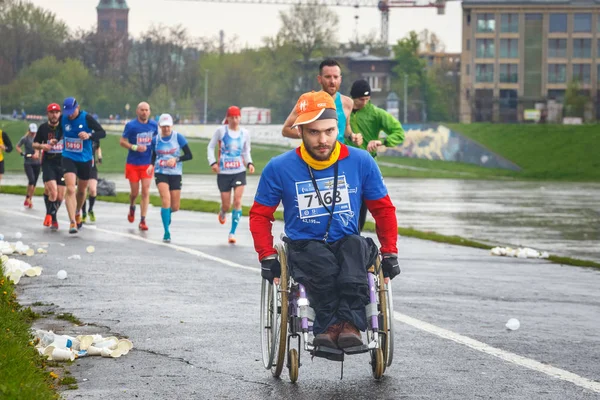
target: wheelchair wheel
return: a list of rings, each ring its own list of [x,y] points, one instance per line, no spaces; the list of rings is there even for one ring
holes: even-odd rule
[[[385,369],[385,365],[382,348],[376,348],[371,351],[371,362],[372,372],[373,378],[377,380],[381,379],[384,373]]]
[[[389,284],[385,285],[386,291],[383,295],[386,297],[387,313],[387,328],[386,345],[384,349],[384,358],[387,366],[391,366],[393,361],[394,343],[394,327],[393,316],[394,310],[393,305],[392,288],[391,281]]]
[[[281,267],[280,284],[276,288],[274,295],[275,300],[274,304],[278,313],[278,329],[273,331],[274,337],[272,350],[274,355],[271,370],[273,376],[278,377],[281,375],[285,359],[287,343],[288,306],[288,297],[289,289],[288,285],[287,262],[284,244],[278,244],[274,247],[277,250]]]
[[[277,308],[275,304],[275,300],[277,295],[277,288],[262,278],[261,293],[261,312],[260,316],[261,336],[261,343],[263,364],[266,369],[270,369],[273,363],[273,360],[275,353],[274,349],[276,345],[276,334],[279,322],[278,317],[279,319]]]
[[[384,360],[384,373],[387,366],[391,366],[393,359],[394,338],[393,307],[391,290],[391,284],[385,285],[384,280],[383,272],[380,268],[379,277],[379,287],[378,285],[379,294],[380,330],[385,333],[385,335],[381,335],[383,356]],[[379,268],[379,259],[377,259],[376,264],[377,268]]]
[[[295,349],[290,349],[288,352],[289,377],[291,382],[294,383],[297,381],[298,377],[299,362],[299,358],[298,351]]]

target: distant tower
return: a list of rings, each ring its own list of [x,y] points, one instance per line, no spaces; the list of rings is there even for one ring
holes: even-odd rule
[[[101,0],[97,8],[97,16],[98,20],[97,25],[97,31],[99,34],[114,33],[128,37],[128,18],[129,8],[127,5],[126,0]]]

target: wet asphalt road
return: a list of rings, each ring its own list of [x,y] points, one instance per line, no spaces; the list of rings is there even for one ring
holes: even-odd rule
[[[396,208],[399,226],[463,237],[488,242],[494,245],[531,247],[540,251],[547,251],[552,254],[600,261],[600,183],[512,181],[487,181],[444,179],[412,179],[386,178],[386,185]],[[220,201],[219,193],[216,189],[216,177],[208,175],[184,175],[184,197]],[[251,206],[258,182],[259,176],[248,176],[246,192],[242,202]],[[115,182],[118,191],[129,192],[129,186],[122,174],[104,174],[104,178]],[[25,175],[12,173],[4,176],[3,185],[26,184]],[[156,187],[152,184],[151,191],[156,192]]]
[[[299,383],[290,384],[285,374],[276,380],[262,367],[259,330],[260,281],[258,265],[245,218],[240,225],[237,246],[226,244],[228,225],[219,226],[215,215],[180,211],[173,216],[172,245],[162,245],[159,210],[151,207],[148,219],[150,231],[143,235],[125,219],[128,206],[97,202],[97,228],[85,228],[76,236],[66,234],[64,227],[55,234],[42,227],[41,209],[23,210],[20,196],[0,195],[0,232],[13,242],[15,232],[23,232],[23,242],[35,248],[47,243],[49,253],[26,258],[27,262],[45,267],[41,277],[23,279],[19,285],[19,301],[26,306],[35,302],[53,303],[62,312],[70,312],[92,326],[67,328],[70,334],[104,329],[131,339],[135,347],[131,353],[118,359],[82,358],[69,367],[80,389],[62,393],[66,399],[210,399],[261,399],[267,397],[313,399],[600,399],[600,272],[533,260],[495,258],[485,251],[399,237],[400,259],[404,273],[393,282],[396,317],[395,360],[380,383],[371,379],[368,355],[348,356],[344,368],[344,379],[339,381],[340,363],[302,356]],[[557,367],[575,375],[560,380],[543,372],[543,366]],[[507,332],[504,325],[510,317],[519,318],[521,329]],[[516,355],[543,363],[527,368],[514,361]],[[507,352],[509,361],[493,356],[485,345]],[[57,280],[55,272],[64,268],[70,276],[64,281]],[[479,341],[470,347],[463,344],[470,338]],[[95,253],[87,254],[85,247],[95,245]],[[408,316],[418,320],[409,325],[403,322]],[[68,260],[73,254],[81,255],[82,260]]]

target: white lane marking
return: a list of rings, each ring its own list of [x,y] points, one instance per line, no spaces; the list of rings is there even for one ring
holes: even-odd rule
[[[420,330],[454,342],[525,368],[548,375],[548,376],[572,383],[578,386],[600,394],[600,383],[591,380],[562,369],[541,363],[535,360],[493,347],[484,343],[445,329],[417,319],[404,314],[394,311],[393,315],[395,320],[404,323]],[[116,235],[146,242],[152,244],[161,245],[236,268],[252,271],[257,273],[261,271],[257,268],[249,267],[236,263],[192,249],[184,247],[152,240],[131,234],[112,231],[105,229],[96,227],[96,230],[109,234]],[[43,218],[13,211],[12,214],[17,214],[34,219],[41,220]]]
[[[181,246],[141,237],[133,234],[114,231],[109,230],[92,225],[94,230],[111,235],[115,235],[145,242],[155,245],[159,245],[172,248],[173,249],[199,257],[224,264],[235,268],[247,270],[255,272],[261,272],[258,267],[254,268],[246,266],[224,259],[193,249]],[[6,211],[7,213],[16,214],[33,219],[39,220],[43,220],[43,218],[37,216],[15,211],[10,212]],[[68,225],[68,222],[60,222]]]
[[[555,378],[570,382],[576,385],[600,394],[600,382],[596,382],[565,370],[541,363],[535,360],[493,347],[484,343],[456,333],[439,327],[398,312],[394,312],[394,319],[421,330],[437,336],[466,346],[478,351],[485,353],[512,363],[535,371],[540,372]]]

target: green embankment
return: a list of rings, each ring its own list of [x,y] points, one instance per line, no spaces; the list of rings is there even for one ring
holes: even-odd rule
[[[485,147],[520,166],[523,170],[514,177],[525,179],[580,181],[600,181],[600,125],[583,125],[579,126],[559,125],[480,124],[448,124],[449,127],[481,144]]]
[[[15,287],[4,275],[4,268],[0,260],[0,399],[57,399],[58,396],[53,388],[55,380],[43,367],[44,362],[33,345],[30,331],[32,319],[35,315],[30,308],[23,309],[17,302],[14,291]]]
[[[475,179],[503,179],[583,181],[600,181],[600,158],[596,156],[600,151],[600,125],[568,126],[552,125],[450,124],[448,126],[479,143],[490,150],[520,166],[522,172],[485,168],[469,164],[419,159],[392,157],[380,157],[381,169],[385,177]],[[101,173],[123,173],[127,151],[119,146],[119,136],[110,135],[102,141],[103,153],[103,164],[100,168]],[[194,156],[193,160],[185,163],[184,169],[186,174],[211,174],[206,158],[207,140],[190,140],[190,146]],[[280,147],[254,144],[252,154],[258,174],[273,156],[280,154],[288,149]],[[0,129],[6,129],[15,145],[27,128],[27,124],[22,122],[0,121]],[[22,159],[14,152],[7,155],[5,165],[7,171],[23,171]],[[390,167],[387,163],[395,164],[399,167]]]

